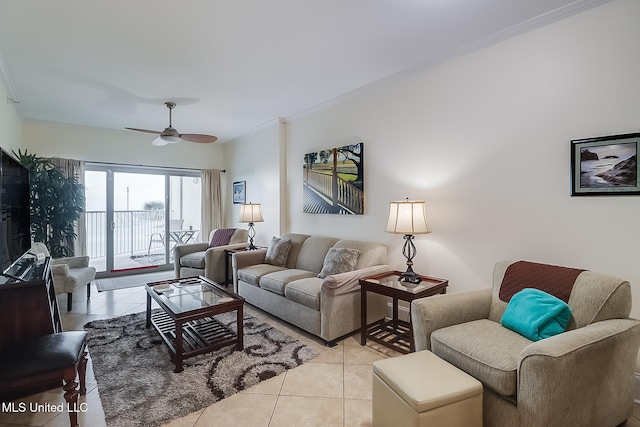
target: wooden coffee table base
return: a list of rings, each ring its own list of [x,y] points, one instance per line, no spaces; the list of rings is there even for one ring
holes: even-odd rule
[[[182,372],[184,359],[217,350],[234,344],[238,350],[243,350],[243,310],[244,298],[221,288],[215,283],[203,277],[193,277],[150,283],[145,285],[147,296],[146,328],[154,327],[168,348],[177,373]],[[236,311],[236,333],[213,316]],[[152,300],[162,308],[152,312]]]
[[[243,336],[242,307],[238,311],[238,334],[212,317],[186,322],[173,321],[170,316],[161,311],[151,314],[151,323],[160,334],[168,348],[171,355],[171,359],[175,364],[175,373],[183,372],[183,361],[188,358],[213,351],[234,344],[238,350],[243,350]],[[176,330],[181,330],[180,339],[176,339]]]

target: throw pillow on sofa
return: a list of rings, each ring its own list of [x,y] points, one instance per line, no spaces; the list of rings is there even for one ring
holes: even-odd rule
[[[317,277],[321,278],[325,278],[326,276],[349,272],[354,270],[357,263],[360,252],[359,250],[347,248],[330,248],[325,257],[322,269]]]
[[[265,262],[271,265],[285,267],[291,247],[291,239],[284,239],[273,237],[265,255]]]

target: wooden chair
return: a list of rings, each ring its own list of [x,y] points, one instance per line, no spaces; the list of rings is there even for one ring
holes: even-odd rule
[[[71,427],[78,426],[77,415],[79,411],[78,396],[86,394],[86,384],[85,384],[87,356],[86,345],[87,333],[83,331],[71,331],[44,335],[7,344],[0,351],[0,401],[5,402],[49,389],[58,388],[63,381],[64,397],[66,401]],[[78,383],[75,378],[78,377],[80,387],[78,391]]]

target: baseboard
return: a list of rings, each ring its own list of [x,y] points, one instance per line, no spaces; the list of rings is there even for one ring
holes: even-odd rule
[[[635,372],[637,373],[634,373],[635,383],[634,403],[636,404],[640,404],[640,373]]]

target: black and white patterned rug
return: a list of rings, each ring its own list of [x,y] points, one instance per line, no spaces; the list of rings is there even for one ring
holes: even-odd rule
[[[245,315],[244,322],[244,351],[236,351],[234,346],[226,347],[215,352],[187,359],[184,364],[184,372],[173,373],[175,366],[171,363],[167,348],[154,328],[145,329],[145,313],[138,313],[112,319],[92,321],[84,326],[88,333],[88,347],[105,415],[107,426],[155,426],[186,415],[302,364],[319,355],[315,350],[254,317]],[[234,331],[236,314],[232,311],[215,317]]]

